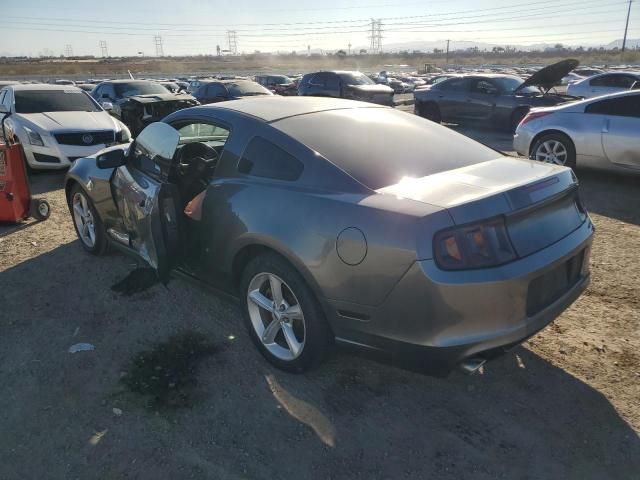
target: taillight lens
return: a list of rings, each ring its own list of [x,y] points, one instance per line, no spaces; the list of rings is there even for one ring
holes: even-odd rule
[[[516,255],[509,239],[503,219],[497,219],[490,221],[442,231],[436,234],[434,240],[434,246],[435,260],[440,268],[446,270],[459,270],[492,267],[506,263],[515,259]]]
[[[529,122],[534,120],[548,115],[552,113],[550,112],[537,112],[533,111],[535,112],[529,112],[523,119],[520,123],[519,125],[523,125]]]

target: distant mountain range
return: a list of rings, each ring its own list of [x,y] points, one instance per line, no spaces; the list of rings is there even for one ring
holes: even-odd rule
[[[450,51],[463,50],[473,48],[477,48],[481,51],[485,50],[490,51],[495,47],[502,47],[509,46],[518,50],[525,51],[542,51],[549,48],[553,48],[556,43],[561,43],[563,42],[549,43],[541,43],[529,45],[521,45],[505,43],[488,43],[469,41],[459,41],[461,42],[450,41]],[[446,49],[446,40],[437,40],[435,41],[417,41],[393,43],[384,44],[382,49],[386,52],[412,51],[417,50],[428,53],[432,52],[435,49]],[[593,47],[598,48],[602,46],[607,49],[611,49],[616,47],[621,48],[622,44],[622,39],[618,39],[607,44],[576,44],[562,43],[568,47],[575,47],[582,46],[585,48]],[[640,48],[640,39],[627,39],[627,48],[631,49]],[[366,46],[362,46],[351,50],[355,51],[368,48]]]

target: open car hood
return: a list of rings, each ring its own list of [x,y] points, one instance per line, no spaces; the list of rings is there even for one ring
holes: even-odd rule
[[[195,102],[196,100],[194,97],[188,94],[162,93],[164,94],[133,95],[127,98],[127,100],[135,101],[139,103],[145,104],[158,102],[173,101],[187,101],[191,100]]]
[[[567,59],[545,67],[535,73],[516,89],[516,92],[528,86],[536,86],[541,88],[546,91],[555,86],[561,83],[562,78],[569,74],[573,70],[578,67],[580,63],[579,60],[573,59]]]

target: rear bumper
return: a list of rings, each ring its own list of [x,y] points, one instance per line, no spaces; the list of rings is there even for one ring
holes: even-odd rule
[[[435,375],[446,375],[465,359],[477,356],[490,358],[523,341],[545,327],[577,299],[589,283],[589,257],[593,231],[592,223],[588,219],[580,228],[556,243],[532,255],[502,267],[464,272],[445,272],[439,269],[432,260],[417,261],[408,271],[380,306],[372,307],[334,302],[329,302],[336,313],[332,325],[338,339],[369,347],[391,356],[395,363]],[[561,266],[584,251],[581,269],[573,284],[532,315],[527,315],[527,302],[531,282]],[[358,312],[359,318],[345,316],[344,312]]]

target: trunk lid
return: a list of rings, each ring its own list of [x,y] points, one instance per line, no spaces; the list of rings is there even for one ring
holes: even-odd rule
[[[506,157],[420,178],[404,179],[397,184],[380,189],[378,193],[392,195],[426,203],[447,209],[455,225],[466,225],[502,216],[517,255],[521,257],[531,254],[559,240],[579,227],[587,217],[577,197],[577,181],[571,169],[543,163]]]

